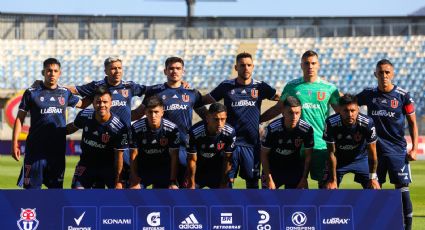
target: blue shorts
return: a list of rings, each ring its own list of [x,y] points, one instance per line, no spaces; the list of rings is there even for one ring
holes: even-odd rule
[[[303,166],[298,167],[297,168],[295,164],[294,167],[288,167],[277,169],[270,168],[273,180],[275,184],[276,188],[278,188],[284,185],[285,185],[285,189],[296,188],[299,182],[302,177],[304,169]],[[263,188],[267,188],[265,178],[262,178],[262,182]]]
[[[259,174],[260,168],[260,145],[254,147],[242,146],[237,145],[234,150],[232,156],[232,167],[229,173],[229,178],[236,178],[239,172],[240,177],[246,180],[258,180],[260,173]]]
[[[386,177],[387,171],[389,176],[390,182],[392,184],[406,185],[412,183],[410,165],[407,157],[407,153],[405,150],[403,154],[392,155],[388,155],[378,154],[378,165],[377,172],[380,184],[386,183]]]
[[[85,165],[78,163],[75,170],[72,182],[72,188],[83,188],[87,189],[92,188],[104,188],[105,186],[108,188],[115,188],[115,173],[114,168],[96,167],[89,167],[91,166],[86,167]]]
[[[369,182],[369,167],[367,158],[360,160],[352,162],[352,163],[341,166],[337,165],[336,174],[338,187],[342,181],[343,176],[348,173],[352,173],[355,174],[354,181],[361,184],[364,188],[366,188]],[[325,170],[325,176],[324,174],[325,181],[327,181],[329,177],[328,170]]]
[[[65,168],[65,158],[49,159],[44,159],[30,160],[25,157],[24,163],[18,181],[17,185],[22,186],[26,189],[41,189],[43,183],[47,188],[63,188],[63,183]]]

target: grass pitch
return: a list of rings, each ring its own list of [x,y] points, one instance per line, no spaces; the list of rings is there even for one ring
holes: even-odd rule
[[[413,229],[417,230],[421,229],[425,229],[425,161],[416,161],[411,164],[411,168],[414,180],[410,188],[414,212],[413,225]],[[22,164],[22,158],[20,162],[16,162],[12,157],[4,155],[0,155],[0,189],[18,189],[16,183]],[[65,188],[70,188],[73,173],[76,165],[79,159],[76,155],[67,157],[64,185]],[[359,189],[362,187],[358,184],[353,182],[353,177],[351,173],[350,175],[345,176],[341,184],[341,189]],[[243,180],[237,179],[235,183],[235,188],[244,188]],[[316,182],[309,180],[309,184],[310,188],[316,188],[317,184]],[[393,187],[390,183],[385,183],[383,189],[392,189]]]

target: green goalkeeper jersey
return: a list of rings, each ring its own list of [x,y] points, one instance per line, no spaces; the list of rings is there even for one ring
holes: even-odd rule
[[[305,82],[303,78],[298,78],[287,83],[282,92],[281,96],[281,100],[285,100],[289,96],[293,96],[298,98],[302,105],[302,113],[301,118],[311,124],[314,129],[314,143],[315,141],[314,149],[326,149],[326,142],[322,139],[325,123],[325,119],[328,117],[329,113],[330,104],[338,104],[339,92],[335,85],[319,78],[314,82]]]

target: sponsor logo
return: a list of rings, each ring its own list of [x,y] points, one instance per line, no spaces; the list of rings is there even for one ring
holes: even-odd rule
[[[126,106],[127,104],[127,102],[125,101],[116,100],[112,100],[112,105],[110,106]]]
[[[373,115],[371,116],[377,116],[388,117],[392,118],[390,117],[395,117],[395,112],[391,112],[384,110],[373,110],[371,114]]]
[[[166,228],[159,226],[161,225],[160,212],[152,212],[148,214],[146,218],[147,224],[151,227],[144,227],[141,229],[146,230],[163,230]]]
[[[52,97],[51,96],[50,101],[55,101],[54,97]]]
[[[270,216],[268,212],[264,210],[258,210],[258,214],[260,215],[260,220],[258,221],[257,230],[271,230],[271,225],[269,224]]]
[[[202,223],[201,225],[196,218],[192,212],[188,217],[184,219],[178,227],[180,228],[178,229],[203,229]]]
[[[202,152],[201,155],[206,158],[211,158],[215,156],[215,153],[206,152]]]
[[[124,218],[119,218],[115,219],[110,218],[106,219],[102,219],[102,224],[105,225],[131,225],[132,223],[132,219]]]
[[[358,132],[354,134],[354,139],[357,143],[358,142],[362,139],[362,134]]]
[[[243,227],[240,225],[234,225],[233,222],[233,214],[231,213],[227,213],[227,212],[225,213],[220,213],[220,224],[222,225],[214,225],[213,224],[212,229],[240,229]]]
[[[40,111],[41,114],[61,114],[63,110],[62,108],[50,107],[42,109]]]
[[[93,228],[89,227],[80,227],[81,221],[82,221],[84,217],[86,212],[84,212],[77,218],[73,218],[74,221],[77,226],[78,227],[76,227],[69,225],[67,228],[67,230],[90,230]]]
[[[86,138],[83,138],[83,142],[88,145],[95,148],[99,148],[103,149],[106,148],[106,145],[95,142],[97,141],[90,140]]]
[[[307,222],[307,217],[305,213],[303,212],[297,212],[293,213],[291,217],[292,223],[296,226],[301,227],[299,226],[304,226]]]
[[[357,148],[359,146],[357,145],[342,145],[338,146],[338,149],[345,150],[353,150]]]
[[[180,110],[187,110],[188,106],[188,105],[172,104],[171,105],[165,106],[165,111]]]
[[[348,217],[347,219],[336,217],[332,217],[334,218],[327,218],[322,220],[322,223],[328,225],[341,225],[339,224],[347,225],[350,220]]]
[[[221,217],[220,222],[222,224],[231,224],[233,223],[232,218],[232,213],[221,213]]]
[[[39,222],[36,218],[36,209],[28,209],[30,208],[23,209],[21,208],[20,218],[17,222],[17,225],[20,230],[35,230],[38,228]]]
[[[146,154],[159,154],[163,152],[163,150],[161,149],[145,149]]]
[[[237,102],[232,102],[231,106],[234,107],[250,106],[255,106],[256,102],[256,101],[241,100]]]
[[[304,103],[302,106],[303,109],[318,109],[321,107],[317,104],[311,103]]]
[[[278,148],[274,151],[277,153],[281,155],[289,155],[293,153],[293,150],[291,150]]]

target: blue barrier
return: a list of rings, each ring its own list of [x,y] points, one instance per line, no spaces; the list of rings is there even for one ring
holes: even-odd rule
[[[0,229],[42,230],[46,229],[89,230],[99,229],[104,230],[117,229],[122,230],[199,229],[255,229],[261,230],[282,229],[289,230],[368,229],[402,229],[401,193],[397,190],[275,190],[118,190],[0,190]]]

